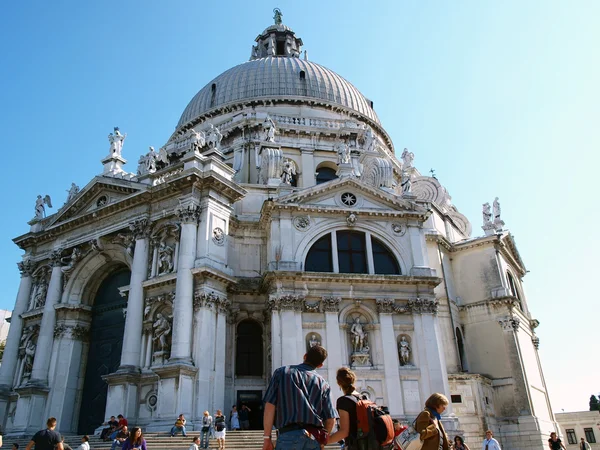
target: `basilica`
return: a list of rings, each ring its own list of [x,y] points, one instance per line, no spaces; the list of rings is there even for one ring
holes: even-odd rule
[[[337,368],[348,365],[357,373],[357,389],[404,421],[413,421],[431,392],[443,392],[451,401],[444,418],[448,431],[478,443],[489,428],[506,449],[539,449],[551,431],[559,431],[551,409],[538,352],[537,325],[520,282],[527,272],[512,236],[502,220],[499,199],[483,205],[482,222],[475,230],[434,176],[424,176],[415,168],[413,152],[396,149],[368,98],[338,74],[306,58],[300,38],[282,22],[281,11],[275,10],[274,23],[256,37],[249,60],[213,78],[192,98],[163,147],[143,151],[132,171],[125,158],[136,157],[127,147],[127,133],[116,127],[109,133],[101,172],[82,188],[72,183],[66,204],[53,209],[50,195],[38,195],[29,231],[13,240],[25,252],[18,266],[21,278],[0,373],[0,425],[7,435],[29,434],[42,428],[47,417],[55,416],[63,433],[91,433],[111,415],[121,414],[147,430],[168,430],[180,412],[197,428],[204,410],[228,412],[233,404],[248,404],[253,428],[262,427],[261,399],[274,368],[299,362],[308,347],[321,344],[330,352],[320,373],[331,382],[335,398],[341,394],[334,381]]]

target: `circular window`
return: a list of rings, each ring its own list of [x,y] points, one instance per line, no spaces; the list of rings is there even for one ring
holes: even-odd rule
[[[353,194],[349,192],[348,192],[341,194],[341,200],[344,205],[349,206],[353,206],[355,205],[357,201],[357,197]]]
[[[105,206],[108,202],[108,198],[106,196],[102,196],[99,198],[98,199],[96,203],[96,206],[99,207]]]

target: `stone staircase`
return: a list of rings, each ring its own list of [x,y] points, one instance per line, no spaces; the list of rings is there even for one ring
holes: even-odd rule
[[[144,438],[146,439],[148,450],[187,450],[191,444],[193,437],[201,435],[199,431],[188,431],[185,439],[180,433],[173,437],[167,432],[152,432],[144,433]],[[263,443],[263,433],[261,429],[254,431],[227,431],[225,446],[226,450],[261,450]],[[12,443],[19,443],[19,450],[24,450],[31,437],[19,438],[4,437],[3,448],[11,449]],[[98,436],[90,436],[90,444],[91,450],[110,450],[112,441],[103,442]],[[65,435],[65,443],[69,444],[74,450],[80,445],[82,436],[72,435]],[[218,449],[218,444],[215,438],[209,441],[209,449],[214,450]],[[273,437],[275,441],[275,432],[273,432]]]

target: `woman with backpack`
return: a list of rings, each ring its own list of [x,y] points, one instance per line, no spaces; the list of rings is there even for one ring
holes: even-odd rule
[[[216,414],[215,414],[214,418],[215,438],[217,439],[218,445],[219,450],[225,450],[225,443],[226,429],[225,416],[223,415],[221,410],[217,410]]]
[[[357,428],[356,402],[360,399],[360,395],[356,390],[354,384],[356,381],[356,377],[353,371],[345,367],[341,367],[337,372],[336,379],[337,383],[345,395],[338,398],[336,405],[339,415],[339,426],[337,431],[329,436],[328,441],[328,445],[345,439],[345,449],[352,450],[356,450]]]
[[[425,409],[416,417],[415,429],[419,434],[423,443],[422,450],[449,450],[450,448],[448,437],[441,422],[441,415],[445,410],[449,403],[447,398],[443,394],[437,393],[433,393],[427,400],[425,404]]]

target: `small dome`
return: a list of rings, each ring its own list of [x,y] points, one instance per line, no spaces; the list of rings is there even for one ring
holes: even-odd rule
[[[184,111],[177,125],[178,129],[209,111],[216,108],[257,99],[274,100],[317,100],[334,106],[338,105],[354,111],[378,124],[380,123],[370,101],[362,95],[356,87],[336,73],[318,64],[295,57],[284,57],[270,56],[249,61],[229,69],[210,82],[194,96]]]

